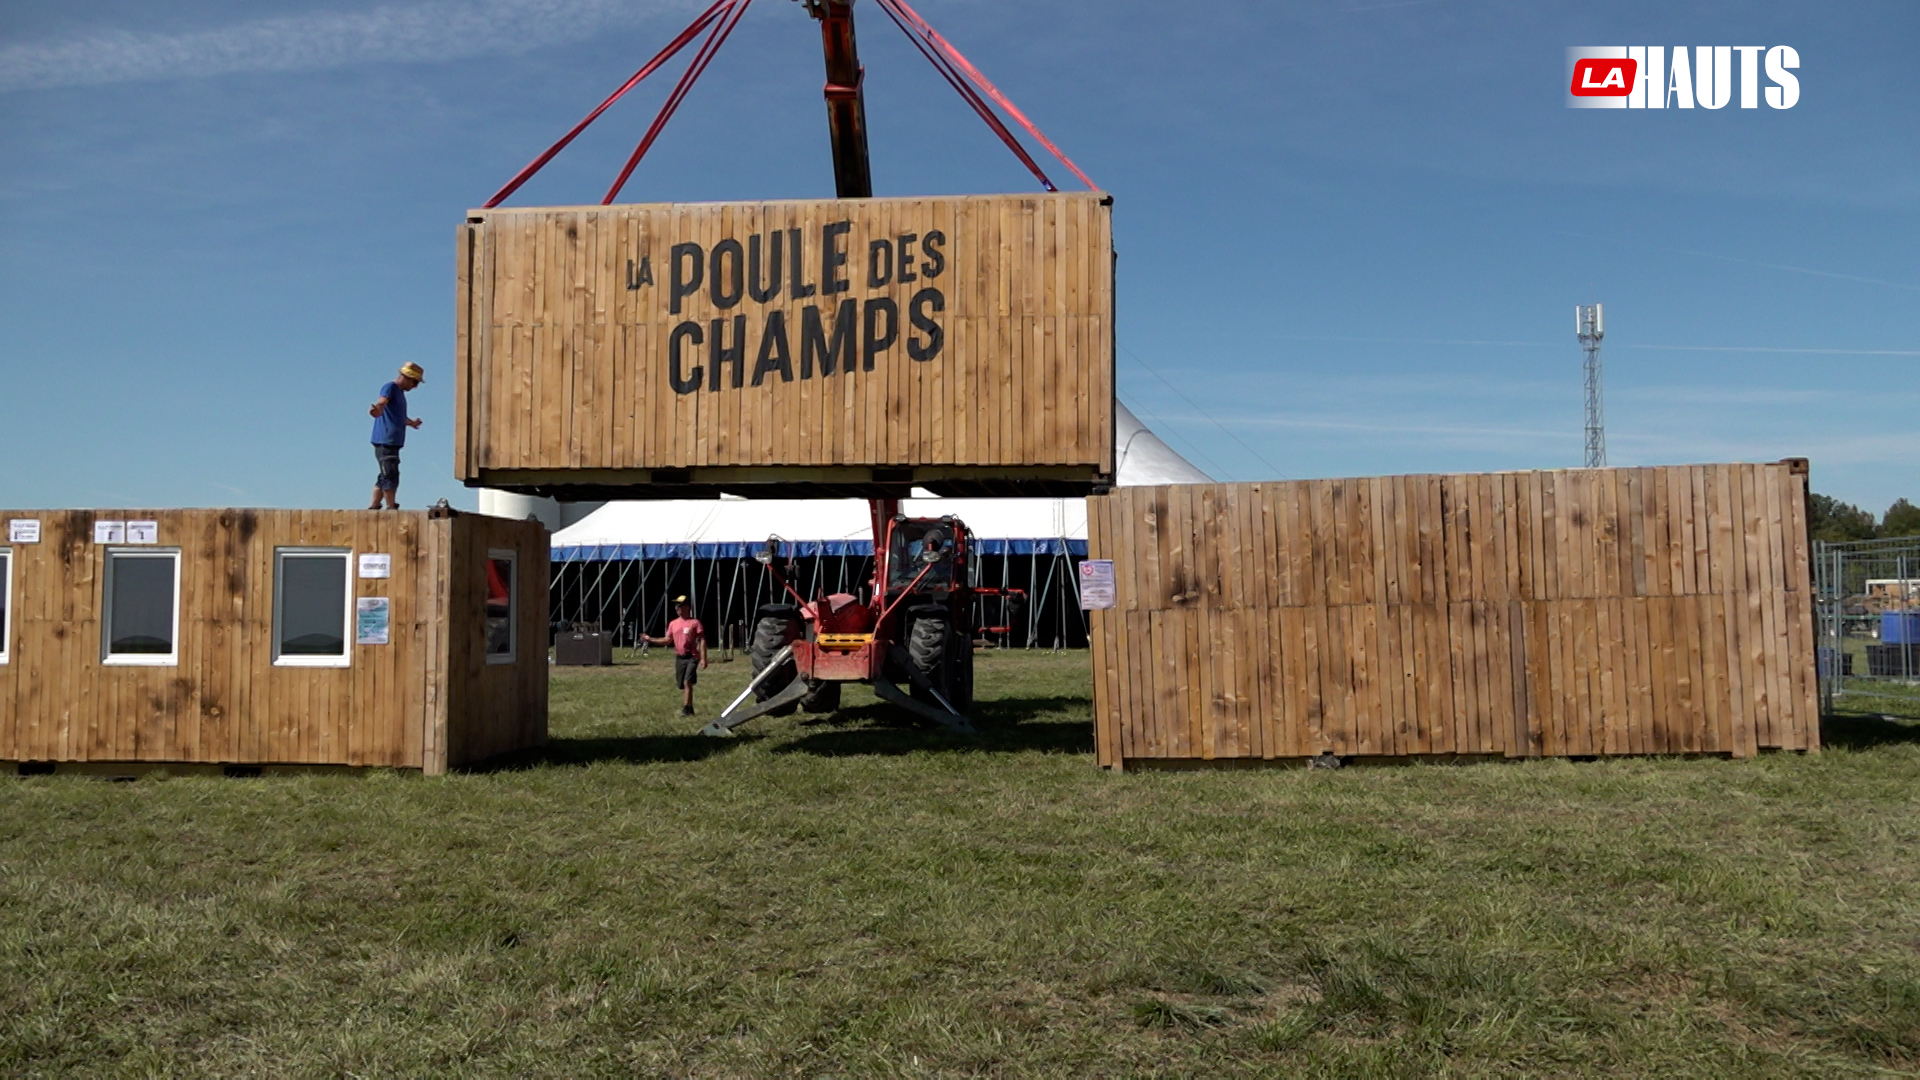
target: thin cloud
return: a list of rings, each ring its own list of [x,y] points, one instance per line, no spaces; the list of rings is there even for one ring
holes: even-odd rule
[[[1813,430],[1788,430],[1742,437],[1644,432],[1618,432],[1608,430],[1609,450],[1624,445],[1637,460],[1750,461],[1772,461],[1787,456],[1810,456],[1818,469],[1845,466],[1899,464],[1910,461],[1920,452],[1920,434],[1901,432],[1831,435]]]
[[[1348,420],[1325,417],[1297,416],[1261,416],[1257,417],[1228,417],[1220,422],[1258,428],[1270,427],[1352,432],[1391,435],[1432,435],[1448,437],[1496,437],[1506,439],[1539,439],[1558,440],[1579,438],[1578,433],[1518,428],[1452,425],[1423,425],[1365,420]],[[1186,421],[1205,418],[1176,415],[1167,419]]]
[[[584,39],[611,28],[642,23],[657,14],[690,8],[690,0],[480,0],[470,3],[434,2],[350,12],[254,19],[216,28],[176,33],[138,33],[106,28],[62,39],[0,46],[0,92],[138,81],[202,78],[226,74],[312,70],[360,63],[434,61],[513,52]]]
[[[1628,343],[1609,343],[1610,348],[1680,351],[1756,353],[1873,356],[1920,356],[1920,350],[1879,350],[1745,346],[1702,346]]]
[[[1267,337],[1279,340],[1338,343],[1541,348],[1566,349],[1568,343],[1516,340],[1350,336],[1334,335],[1270,334]],[[1878,356],[1920,356],[1920,350],[1780,347],[1764,346],[1746,346],[1688,345],[1608,341],[1607,348],[1683,351]],[[1874,282],[1900,288],[1910,287],[1891,283]]]
[[[1742,264],[1800,274],[1874,285],[1903,290],[1920,292],[1920,285],[1889,281],[1882,279],[1762,261],[1741,257],[1689,249],[1657,246],[1653,249],[1707,259]],[[1579,239],[1617,243],[1624,243],[1619,237],[1602,237],[1562,231],[1561,235]],[[1635,247],[1644,247],[1636,242]]]

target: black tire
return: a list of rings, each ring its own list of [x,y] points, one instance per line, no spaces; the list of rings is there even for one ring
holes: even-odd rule
[[[946,609],[937,605],[921,605],[914,610],[906,644],[909,661],[916,672],[951,700],[947,676],[949,646],[952,635]],[[912,680],[911,695],[917,700],[936,705],[937,701],[921,687],[918,680]]]
[[[963,715],[971,714],[974,703],[974,652],[970,635],[957,629],[951,635],[948,650],[947,685],[946,692],[952,705]]]
[[[811,683],[808,693],[800,700],[800,706],[805,712],[813,714],[830,714],[838,711],[840,704],[841,682],[828,680]]]
[[[789,605],[765,605],[760,610],[748,648],[752,674],[757,677],[768,667],[775,655],[799,635],[798,610]],[[781,669],[755,686],[754,694],[757,701],[765,701],[786,688],[798,674],[790,658],[782,662]],[[789,715],[796,711],[799,703],[790,703],[773,711],[770,715]]]

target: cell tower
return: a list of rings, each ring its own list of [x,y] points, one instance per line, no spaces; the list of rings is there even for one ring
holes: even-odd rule
[[[1602,304],[1576,306],[1576,335],[1585,353],[1584,365],[1586,412],[1584,468],[1603,468],[1607,464],[1603,412],[1600,345],[1604,334],[1603,311]]]

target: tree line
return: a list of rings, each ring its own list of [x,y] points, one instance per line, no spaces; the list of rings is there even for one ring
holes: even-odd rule
[[[1813,493],[1808,504],[1812,539],[1829,542],[1840,542],[1899,537],[1920,537],[1920,508],[1905,498],[1897,499],[1879,519],[1869,511],[1829,496]]]

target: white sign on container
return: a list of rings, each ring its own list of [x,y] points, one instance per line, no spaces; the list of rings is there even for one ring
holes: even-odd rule
[[[126,525],[126,543],[131,544],[156,544],[158,540],[158,526],[156,521],[128,521]]]
[[[1082,610],[1110,609],[1116,606],[1116,590],[1113,560],[1088,559],[1079,564],[1079,590]]]
[[[358,576],[362,579],[385,579],[391,577],[391,554],[361,554],[358,559]]]
[[[37,519],[11,519],[8,524],[9,543],[18,544],[37,544],[40,540],[41,522]]]
[[[95,521],[94,526],[93,539],[95,544],[117,544],[124,543],[126,538],[126,523],[122,521]]]
[[[390,600],[384,597],[362,597],[356,599],[356,645],[387,645],[390,639]]]

